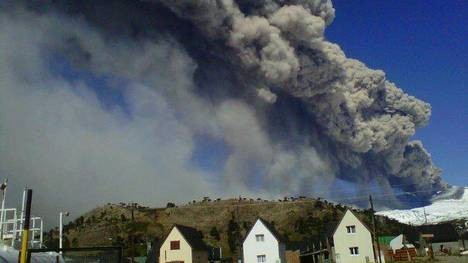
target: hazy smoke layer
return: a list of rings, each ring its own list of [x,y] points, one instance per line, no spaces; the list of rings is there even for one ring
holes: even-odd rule
[[[63,206],[73,204],[72,199],[79,199],[78,210],[91,207],[98,200],[134,200],[158,204],[169,199],[182,200],[211,193],[229,195],[265,192],[264,197],[285,194],[316,194],[333,197],[332,193],[323,193],[324,186],[332,186],[337,178],[362,186],[376,184],[387,194],[393,188],[414,192],[423,199],[446,187],[421,142],[408,142],[416,129],[429,121],[430,105],[408,95],[385,78],[384,72],[370,69],[357,60],[347,58],[339,46],[326,40],[323,33],[336,15],[331,2],[324,0],[175,0],[123,1],[64,1],[36,4],[5,3],[0,14],[0,171],[14,176],[13,185],[35,184],[39,189],[58,188],[57,192],[40,194],[44,203],[56,194],[74,196],[63,200]],[[224,154],[217,169],[210,171],[193,164],[193,159],[218,154]],[[213,143],[223,145],[214,152],[197,154],[197,149]],[[69,65],[69,71],[53,70],[56,63]],[[108,105],[100,94],[117,94]],[[72,80],[77,70],[86,81]]]

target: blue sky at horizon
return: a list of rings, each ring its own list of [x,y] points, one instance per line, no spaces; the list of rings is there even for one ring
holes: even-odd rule
[[[414,138],[421,140],[430,153],[436,165],[443,170],[443,178],[451,184],[468,186],[468,86],[468,27],[466,23],[468,16],[468,1],[419,0],[389,1],[361,0],[363,1],[333,0],[336,11],[336,19],[326,30],[326,35],[329,40],[340,45],[348,57],[357,59],[365,63],[368,67],[385,71],[388,79],[408,93],[431,104],[432,108],[432,115],[429,125],[418,130]]]

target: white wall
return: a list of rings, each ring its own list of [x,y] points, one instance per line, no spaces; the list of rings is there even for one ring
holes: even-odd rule
[[[369,231],[360,220],[356,218],[352,212],[348,210],[345,214],[342,220],[333,236],[334,242],[335,252],[335,256],[338,263],[363,263],[367,262],[365,257],[368,257],[369,262],[374,262],[373,250],[372,243],[372,237]],[[359,247],[359,255],[351,255],[349,248],[352,247]],[[347,233],[347,229],[346,226],[350,226],[355,224],[356,228],[356,233]]]
[[[192,249],[188,243],[183,237],[176,227],[174,227],[162,245],[160,249],[159,262],[164,263],[172,261],[183,261],[186,263],[192,263]],[[170,241],[176,241],[180,241],[180,250],[170,250]]]
[[[445,249],[449,249],[453,254],[458,254],[460,251],[460,243],[457,241],[453,241],[455,242],[448,242],[432,243],[433,251],[435,252],[440,251],[440,246],[443,245]]]
[[[390,241],[390,247],[394,250],[401,249],[403,246],[403,236],[401,233],[400,235]]]
[[[263,224],[260,220],[257,220],[243,244],[243,255],[244,263],[257,263],[257,255],[266,255],[266,263],[285,263],[285,256],[284,245],[278,242],[275,237]],[[259,234],[264,234],[264,242],[257,242],[255,237]]]

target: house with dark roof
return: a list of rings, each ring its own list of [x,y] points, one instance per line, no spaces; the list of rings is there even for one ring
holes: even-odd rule
[[[356,263],[375,262],[375,260],[371,230],[361,221],[355,213],[348,209],[345,213],[334,231],[333,236],[335,259],[336,263]]]
[[[162,243],[159,250],[159,263],[204,263],[208,262],[208,247],[203,241],[201,232],[191,227],[180,225],[174,225]]]
[[[462,245],[462,241],[460,236],[453,225],[449,223],[442,223],[444,224],[428,225],[423,225],[417,228],[420,233],[420,240],[421,248],[427,251],[430,245],[435,253],[458,254]]]
[[[280,235],[272,225],[262,218],[258,218],[255,223],[248,232],[243,242],[243,263],[285,263],[285,245],[283,237]]]

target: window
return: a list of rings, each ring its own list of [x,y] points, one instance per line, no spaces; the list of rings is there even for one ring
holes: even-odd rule
[[[260,263],[266,262],[266,255],[257,255],[257,262]]]
[[[180,241],[171,241],[170,244],[170,249],[173,250],[179,250],[180,248]]]
[[[350,247],[349,250],[350,250],[350,254],[353,255],[359,255],[359,248],[357,247]]]
[[[350,225],[352,226],[346,226],[347,232],[348,233],[355,233],[356,232],[356,228],[355,225]]]
[[[264,235],[262,234],[258,234],[256,235],[255,235],[257,243],[258,242],[263,242],[264,240]]]

